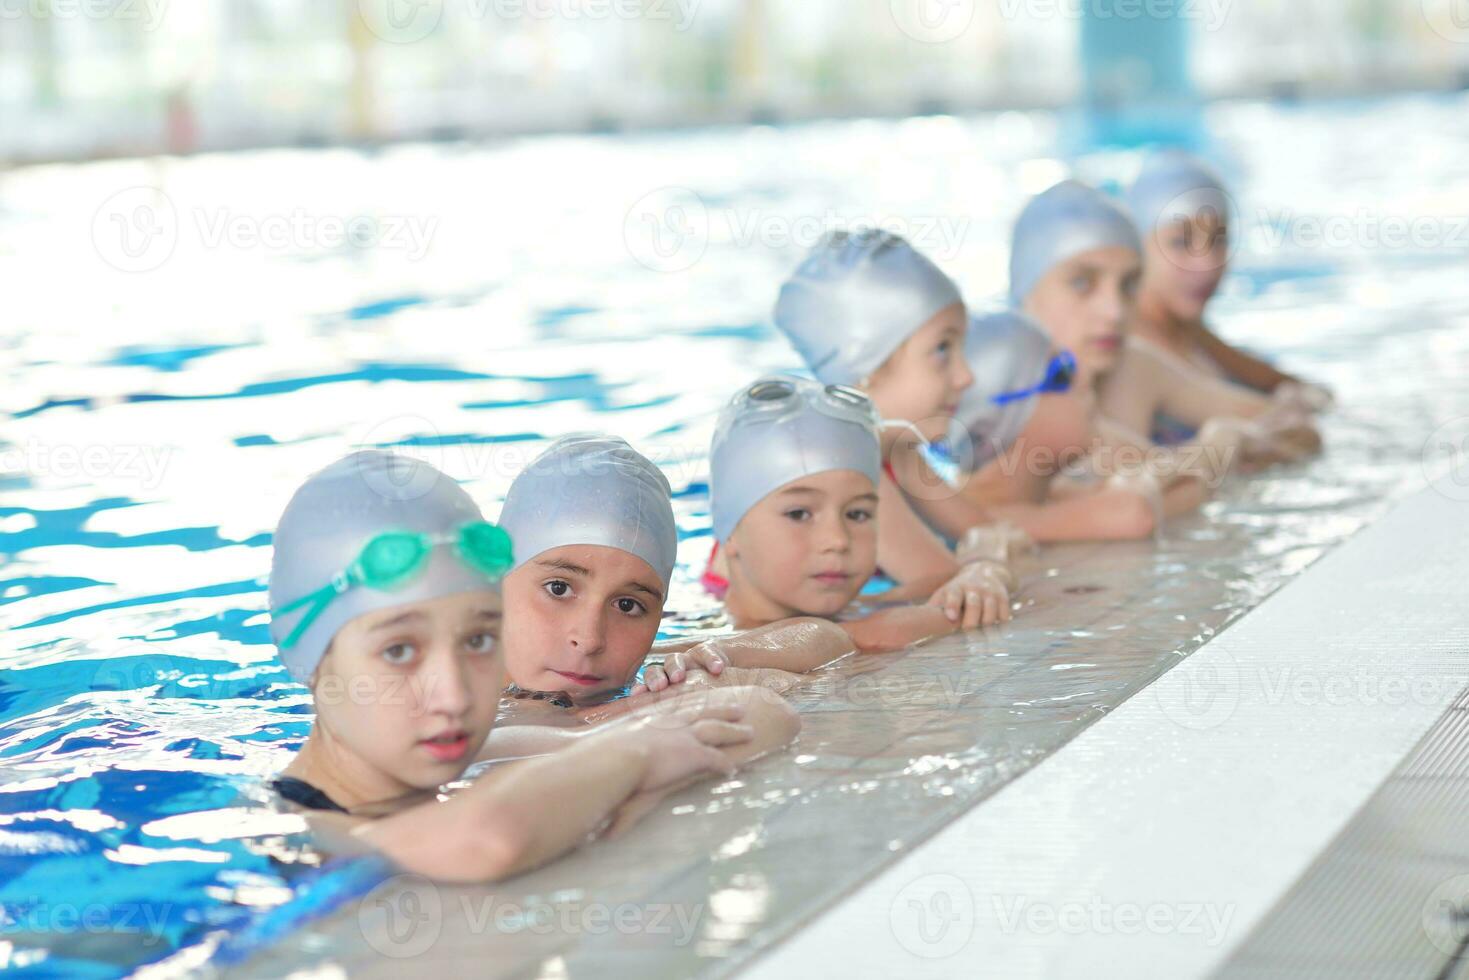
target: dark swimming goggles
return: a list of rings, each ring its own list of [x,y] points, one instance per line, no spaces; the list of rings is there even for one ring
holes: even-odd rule
[[[1038,385],[993,396],[991,400],[995,405],[1004,405],[1040,394],[1067,392],[1074,382],[1077,371],[1077,362],[1075,356],[1069,351],[1062,351],[1050,360],[1043,379]]]

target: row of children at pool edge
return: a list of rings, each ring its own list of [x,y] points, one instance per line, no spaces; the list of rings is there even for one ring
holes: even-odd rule
[[[292,676],[312,689],[316,720],[302,749],[271,786],[338,849],[374,849],[406,869],[447,881],[493,881],[533,868],[597,836],[618,834],[675,789],[789,745],[801,725],[770,679],[804,673],[847,656],[897,650],[934,636],[1008,621],[1016,582],[1011,556],[1034,542],[1145,539],[1166,519],[1196,509],[1224,471],[1298,459],[1320,450],[1312,414],[1330,406],[1330,394],[1230,347],[1204,327],[1203,312],[1225,273],[1229,203],[1218,174],[1187,154],[1167,150],[1147,163],[1125,207],[1091,186],[1067,180],[1030,201],[1014,228],[1009,312],[973,317],[953,281],[903,239],[883,232],[832,233],[817,245],[781,289],[774,319],[817,378],[769,377],[741,389],[720,416],[711,451],[711,507],[716,545],[704,583],[721,595],[734,633],[698,642],[654,643],[675,566],[677,538],[668,482],[657,467],[613,435],[561,438],[514,480],[496,526],[455,482],[424,463],[381,452],[355,453],[311,477],[293,496],[276,529],[270,585],[271,633]],[[926,444],[951,437],[954,418],[974,436],[963,479],[942,483]],[[446,795],[439,791],[483,760],[510,760]],[[1168,449],[1152,441],[1158,420],[1194,434]],[[1108,464],[1119,446],[1145,451],[1128,471]],[[895,588],[856,601],[879,567]],[[512,723],[495,726],[507,689]]]

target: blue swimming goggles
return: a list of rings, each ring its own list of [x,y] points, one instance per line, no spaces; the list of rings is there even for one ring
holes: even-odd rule
[[[1077,362],[1075,356],[1069,351],[1062,351],[1051,359],[1041,382],[1033,386],[992,396],[991,401],[997,405],[1004,405],[1040,394],[1066,392],[1072,387],[1077,371]]]

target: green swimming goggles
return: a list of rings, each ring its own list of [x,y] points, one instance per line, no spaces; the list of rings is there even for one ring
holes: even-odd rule
[[[390,591],[407,584],[422,573],[435,545],[453,544],[460,559],[466,566],[483,574],[492,581],[497,581],[513,567],[512,543],[508,532],[493,524],[477,520],[463,526],[456,532],[435,534],[398,531],[383,532],[370,539],[353,562],[323,587],[275,611],[273,615],[282,616],[306,606],[308,610],[293,630],[279,645],[282,650],[292,648],[335,599],[355,587],[366,587],[381,591]]]

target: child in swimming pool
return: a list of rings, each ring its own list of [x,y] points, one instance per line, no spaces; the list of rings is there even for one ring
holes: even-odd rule
[[[1067,180],[1032,200],[1016,222],[1011,262],[1011,300],[1045,329],[1056,347],[1073,352],[1078,369],[1070,394],[1041,404],[1027,428],[1038,433],[1042,443],[1063,438],[1065,451],[1087,460],[1105,475],[1121,471],[1096,450],[1132,450],[1146,465],[1124,475],[1152,492],[1163,517],[1189,511],[1203,501],[1207,486],[1236,464],[1251,465],[1303,456],[1319,446],[1314,430],[1295,407],[1193,371],[1175,359],[1128,342],[1127,333],[1134,315],[1137,284],[1142,274],[1141,242],[1128,215],[1093,187]],[[1184,451],[1161,451],[1148,436],[1156,417],[1165,413],[1199,429],[1198,438]],[[1021,465],[1009,474],[1010,491],[1023,500],[1051,494],[1057,470]]]
[[[1154,532],[1157,516],[1151,486],[1138,487],[1136,480],[1113,479],[1105,485],[1060,499],[1011,492],[1008,483],[1015,473],[1052,472],[1081,455],[1076,447],[1087,441],[1085,419],[1069,410],[1064,398],[1070,391],[1078,367],[1070,351],[1057,352],[1044,332],[1023,313],[1004,311],[971,318],[965,352],[977,381],[964,393],[956,418],[961,432],[950,441],[954,463],[962,474],[957,497],[929,500],[926,515],[944,534],[957,535],[980,513],[989,513],[1013,523],[1038,543],[1142,538]]]
[[[309,812],[312,828],[345,847],[376,849],[408,870],[446,881],[487,881],[520,873],[570,850],[607,825],[635,820],[661,794],[708,773],[728,773],[739,761],[791,740],[799,721],[785,706],[724,691],[696,692],[656,713],[630,719],[578,738],[557,738],[564,747],[551,756],[506,764],[438,803],[437,792],[477,759],[523,754],[524,740],[491,738],[504,681],[499,580],[512,561],[512,543],[502,529],[488,525],[463,489],[426,464],[383,453],[365,452],[346,457],[310,478],[291,498],[276,532],[270,582],[271,634],[292,677],[311,688],[316,716],[305,744],[273,785],[283,799]]]
[[[1010,577],[1006,564],[985,559],[961,561],[913,510],[927,497],[953,498],[951,488],[906,486],[921,493],[909,493],[899,479],[921,455],[924,443],[943,438],[972,375],[963,354],[967,324],[966,305],[952,280],[902,238],[885,232],[867,230],[855,233],[835,232],[819,242],[782,288],[773,318],[823,384],[854,386],[868,393],[884,420],[881,436],[883,470],[878,477],[878,561],[885,574],[904,586],[931,596],[956,624],[993,624],[1008,615]],[[993,524],[992,514],[975,514],[974,526]]]
[[[711,508],[715,536],[729,572],[722,599],[735,629],[806,624],[825,642],[719,651],[726,663],[738,667],[774,667],[800,674],[852,653],[896,650],[928,638],[975,626],[981,618],[1000,622],[1009,618],[998,595],[976,596],[966,605],[980,613],[967,623],[954,623],[936,604],[903,606],[858,616],[851,606],[877,569],[879,491],[882,461],[879,421],[873,401],[856,389],[790,377],[769,377],[739,391],[720,416],[711,450]],[[659,668],[645,672],[647,686],[656,691],[708,666],[675,653]],[[900,588],[871,598],[875,604],[926,598],[922,591]]]
[[[1327,409],[1333,400],[1328,389],[1309,383],[1225,342],[1208,328],[1203,319],[1206,306],[1218,290],[1228,266],[1234,211],[1221,178],[1213,168],[1182,150],[1156,152],[1146,162],[1128,195],[1128,203],[1145,245],[1144,271],[1139,290],[1134,335],[1204,372],[1267,393],[1280,393],[1314,412]]]
[[[514,480],[502,508],[500,523],[517,542],[517,563],[503,583],[510,614],[505,641],[506,667],[516,690],[551,697],[586,720],[600,719],[632,705],[604,706],[632,692],[637,672],[653,649],[676,560],[677,535],[669,484],[659,468],[619,438],[602,435],[571,435],[556,441]],[[660,644],[656,652],[680,651],[683,661],[703,666],[709,678],[779,688],[783,678],[726,669],[732,664],[754,668],[776,665],[750,662],[743,654],[806,646],[824,650],[830,641],[797,624],[694,643]]]

